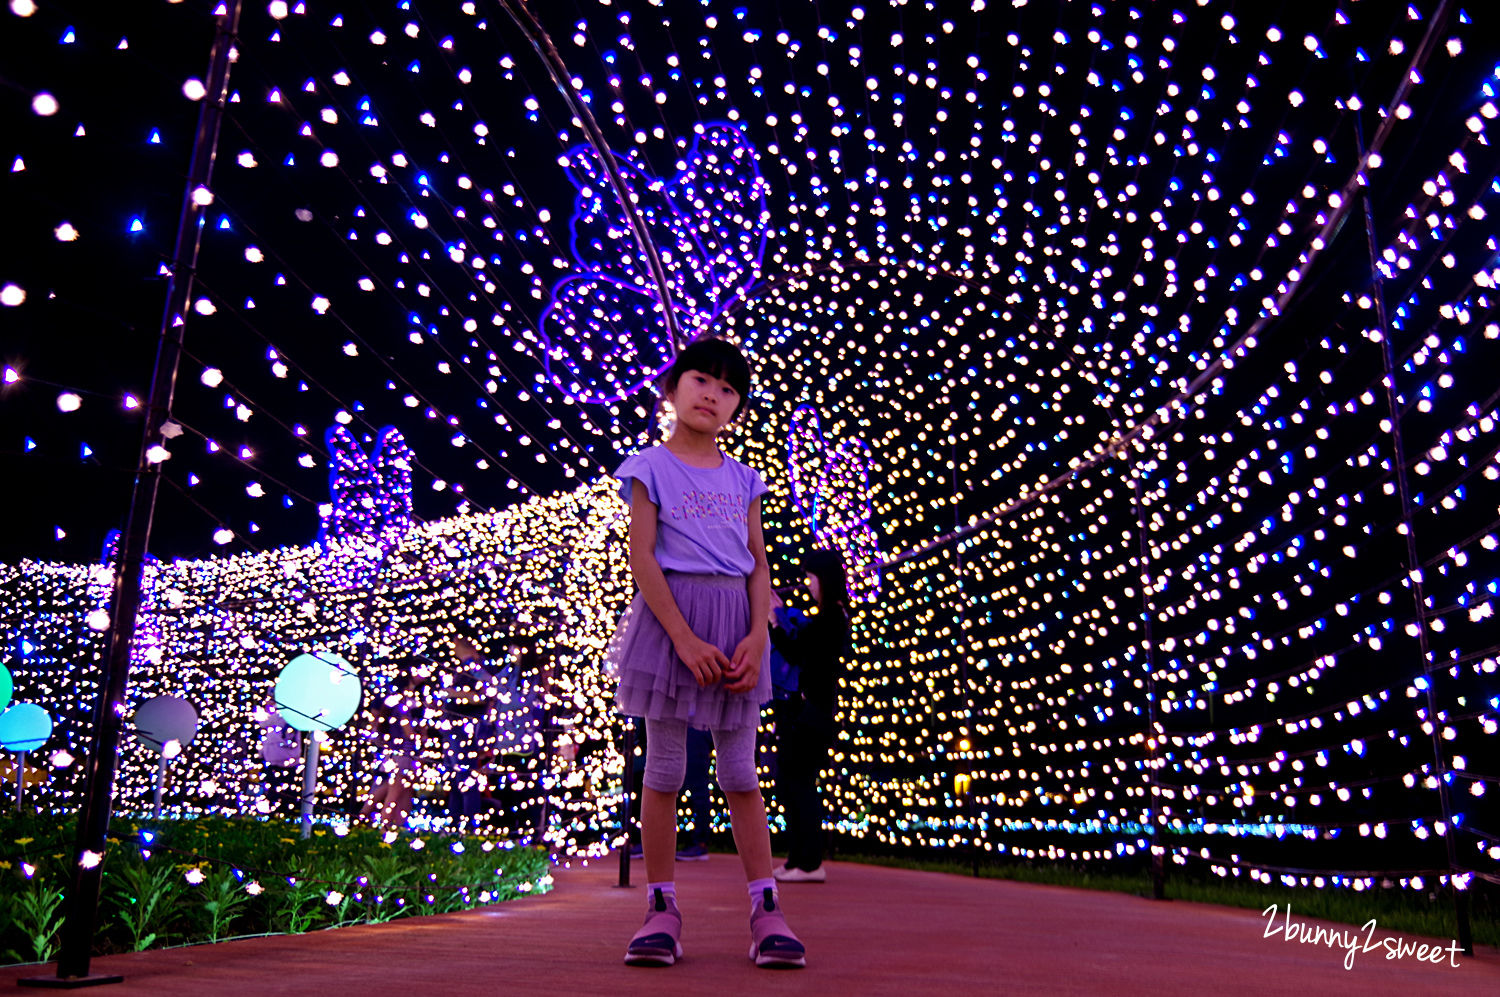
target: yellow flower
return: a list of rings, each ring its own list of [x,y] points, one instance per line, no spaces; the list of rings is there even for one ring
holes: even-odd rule
[[[24,845],[32,843],[35,839],[28,837],[15,839],[15,843],[19,845]]]

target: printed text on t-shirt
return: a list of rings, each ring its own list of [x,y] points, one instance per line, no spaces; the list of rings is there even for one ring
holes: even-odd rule
[[[669,514],[673,520],[694,519],[715,519],[727,523],[747,523],[748,504],[743,494],[735,493],[705,491],[694,489],[682,493],[682,502],[671,508]]]

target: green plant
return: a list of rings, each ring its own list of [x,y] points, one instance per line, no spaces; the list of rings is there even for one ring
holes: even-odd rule
[[[33,880],[26,890],[13,894],[9,899],[7,920],[24,935],[29,950],[9,949],[5,956],[18,962],[27,961],[45,962],[51,959],[58,947],[57,936],[62,926],[63,920],[60,910],[63,895],[62,891]]]
[[[173,944],[216,941],[248,930],[299,931],[442,912],[507,900],[539,888],[549,866],[546,850],[507,847],[496,840],[378,831],[367,828],[315,828],[310,838],[300,839],[296,825],[245,818],[204,817],[195,819],[115,820],[105,853],[100,918],[93,952],[103,954]],[[66,842],[73,838],[72,822],[55,814],[0,814],[0,840],[19,849],[0,861],[0,964],[55,956],[62,905],[57,899],[69,880]]]
[[[217,942],[227,936],[231,925],[242,916],[243,910],[250,902],[252,898],[244,889],[240,881],[231,870],[223,869],[209,877],[204,887],[206,899],[202,906],[204,926],[208,941]]]
[[[132,951],[144,951],[165,934],[165,929],[175,911],[175,902],[181,891],[181,873],[174,867],[163,862],[149,863],[145,861],[127,860],[123,869],[116,869],[113,878],[113,904],[128,935]]]
[[[273,924],[286,933],[294,934],[307,931],[322,916],[319,907],[325,895],[321,888],[303,879],[298,879],[282,896],[273,914]]]
[[[389,852],[381,855],[366,855],[363,861],[368,882],[363,888],[366,906],[365,919],[371,923],[383,923],[406,913],[406,907],[396,902],[408,888],[414,874],[403,868],[404,856],[398,853]]]
[[[449,890],[435,896],[434,906],[439,913],[447,913],[465,909],[469,905],[467,900],[461,892],[456,890]]]
[[[356,906],[352,885],[341,885],[332,893],[325,896],[324,902],[332,912],[333,926],[337,927],[359,922],[364,919],[360,915],[350,916],[349,911]],[[340,864],[320,871],[326,882],[341,884],[352,884],[356,875],[349,867]]]

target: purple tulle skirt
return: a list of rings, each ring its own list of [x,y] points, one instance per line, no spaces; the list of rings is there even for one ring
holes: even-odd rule
[[[768,650],[763,654],[756,688],[740,693],[729,693],[721,683],[700,688],[690,669],[682,662],[664,628],[638,592],[622,620],[611,644],[610,659],[619,681],[615,704],[620,714],[651,719],[680,719],[697,728],[728,730],[759,726],[761,705],[772,697]],[[694,634],[721,649],[728,658],[750,631],[749,601],[745,578],[736,576],[667,572],[666,577],[670,591]]]

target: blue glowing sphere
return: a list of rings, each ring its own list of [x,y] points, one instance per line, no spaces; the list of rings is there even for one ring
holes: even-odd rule
[[[287,724],[301,731],[328,731],[343,726],[361,705],[361,681],[348,661],[331,651],[298,655],[283,668],[275,686],[275,706]]]
[[[0,711],[4,711],[9,704],[13,693],[13,679],[8,669],[0,663]]]
[[[28,703],[18,703],[0,715],[0,747],[13,752],[31,752],[40,749],[50,736],[53,725],[52,719],[45,709],[37,705]]]

